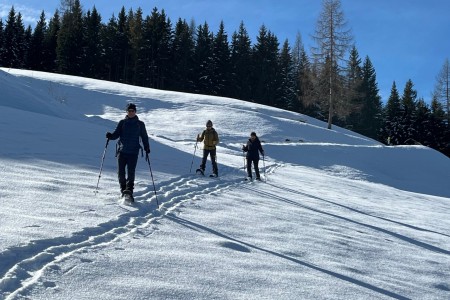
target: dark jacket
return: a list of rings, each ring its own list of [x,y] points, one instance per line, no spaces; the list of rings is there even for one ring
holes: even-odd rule
[[[110,139],[113,140],[120,138],[117,151],[119,152],[138,155],[141,148],[140,143],[140,139],[141,139],[145,150],[150,149],[148,138],[148,136],[145,125],[137,116],[130,118],[126,115],[125,119],[121,120],[118,124]]]
[[[254,160],[258,160],[260,159],[259,152],[263,155],[264,155],[264,151],[262,148],[260,141],[258,137],[257,136],[253,142],[251,139],[248,140],[246,145],[243,147],[243,151],[247,152],[246,157],[248,159]]]

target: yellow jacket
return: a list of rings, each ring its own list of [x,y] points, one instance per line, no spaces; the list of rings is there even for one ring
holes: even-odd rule
[[[210,128],[212,129],[205,129],[202,133],[202,134],[197,137],[197,141],[203,141],[204,143],[204,149],[207,150],[212,150],[216,149],[216,146],[219,142],[219,138],[217,133],[214,128]]]

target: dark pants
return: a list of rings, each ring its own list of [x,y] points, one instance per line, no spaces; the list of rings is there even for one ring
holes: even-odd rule
[[[206,163],[208,155],[210,155],[211,161],[212,163],[213,173],[217,175],[218,173],[218,169],[216,159],[216,149],[212,150],[208,150],[204,149],[203,151],[203,155],[202,162],[200,166],[200,168],[203,172],[205,169]]]
[[[121,192],[125,190],[129,190],[132,192],[134,188],[135,172],[136,167],[138,158],[138,154],[118,153],[118,178],[120,186]],[[125,177],[127,173],[128,177]]]
[[[259,169],[258,165],[259,161],[258,159],[253,160],[249,158],[247,158],[247,173],[248,177],[252,177],[251,165],[253,161],[253,164],[255,171],[256,178],[259,179],[260,177]]]

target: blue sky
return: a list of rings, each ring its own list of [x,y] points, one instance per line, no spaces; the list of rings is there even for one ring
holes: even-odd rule
[[[375,68],[381,96],[385,102],[389,95],[394,80],[401,95],[407,79],[412,79],[419,96],[429,101],[438,75],[446,59],[450,57],[450,19],[448,15],[450,8],[450,1],[434,0],[341,0],[343,10],[349,26],[352,30],[355,44],[362,59],[369,56]],[[130,0],[126,1],[112,0],[105,1],[80,0],[85,11],[95,6],[105,22],[114,14],[117,15],[123,5],[126,9],[142,7],[145,15],[149,15],[154,7],[165,11],[173,23],[179,18],[195,21],[197,25],[207,22],[213,32],[217,32],[219,22],[223,20],[229,37],[237,29],[242,20],[251,38],[255,40],[262,23],[279,38],[280,44],[287,38],[292,46],[297,34],[300,33],[307,52],[314,44],[310,36],[314,33],[315,25],[322,7],[322,0],[233,0],[221,1],[199,0],[188,1],[162,0]],[[12,5],[22,13],[25,23],[34,26],[43,9],[49,19],[60,4],[60,0],[37,1],[33,0],[0,0],[0,17],[5,20]]]

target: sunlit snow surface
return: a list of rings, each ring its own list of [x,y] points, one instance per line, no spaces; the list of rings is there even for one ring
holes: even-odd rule
[[[450,159],[435,151],[421,146],[386,147],[377,142],[341,128],[326,129],[326,124],[306,116],[233,99],[169,92],[63,75],[8,69],[0,69],[0,200],[0,299],[446,299],[450,298]],[[135,194],[137,211],[127,211],[118,205],[119,195],[116,171],[115,142],[111,141],[106,149],[103,171],[99,179],[101,161],[106,145],[105,132],[114,130],[117,122],[125,116],[124,109],[127,102],[137,103],[139,118],[146,123],[151,145],[150,166],[143,158],[139,158]],[[195,148],[195,136],[203,130],[208,119],[212,120],[221,140],[218,150],[219,179],[196,176],[193,171],[199,166],[202,147]],[[266,153],[265,160],[260,162],[264,182],[245,182],[244,160],[241,148],[252,130],[258,133]],[[152,183],[150,167],[154,178],[155,190]],[[207,173],[212,172],[208,161]],[[94,193],[99,180],[98,194]]]

